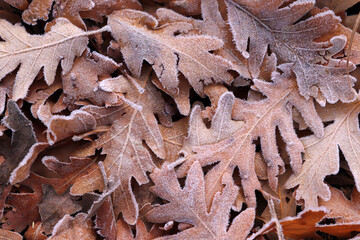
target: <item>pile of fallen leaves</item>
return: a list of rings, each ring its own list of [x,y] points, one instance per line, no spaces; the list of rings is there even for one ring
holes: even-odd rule
[[[360,21],[357,15],[360,5],[356,0],[84,0],[0,0],[0,179],[1,239],[53,240],[58,239],[138,239],[260,239],[360,239],[360,131],[359,124],[360,102],[359,92],[360,86],[360,36],[356,31]]]

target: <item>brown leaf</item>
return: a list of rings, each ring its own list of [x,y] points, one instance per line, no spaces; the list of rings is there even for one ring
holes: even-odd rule
[[[75,0],[55,0],[53,6],[51,6],[52,8],[52,15],[54,19],[60,18],[64,18],[68,19],[71,23],[78,27],[83,29],[86,30],[86,26],[80,16],[80,12],[85,11],[91,10],[95,5],[95,3],[91,0],[83,0],[79,1]],[[55,23],[54,20],[48,23],[47,24],[45,30],[48,32]],[[29,21],[34,22],[34,18]],[[35,0],[31,1],[34,2]]]
[[[136,0],[92,0],[92,1],[95,5],[93,8],[87,11],[83,11],[80,13],[81,17],[91,19],[98,22],[102,22],[103,20],[103,16],[111,14],[114,11],[124,9],[130,9],[141,10],[141,4]]]
[[[47,136],[48,142],[52,145],[57,142],[66,138],[71,137],[78,134],[92,130],[96,127],[96,121],[94,117],[88,113],[84,111],[80,110],[75,110],[71,112],[70,116],[54,115],[50,118],[46,124],[48,127],[47,132]]]
[[[300,239],[312,238],[321,239],[317,232],[322,232],[326,233],[342,238],[348,238],[353,235],[354,232],[360,232],[360,225],[357,223],[339,224],[335,224],[323,225],[317,224],[327,215],[328,211],[323,207],[318,208],[310,209],[301,212],[295,217],[289,217],[279,221],[283,230],[284,235],[289,238]],[[276,222],[272,221],[267,224],[255,234],[250,237],[249,240],[255,239],[257,236],[262,235],[275,230],[275,223]]]
[[[297,91],[294,77],[288,72],[281,75],[275,71],[272,76],[273,82],[266,82],[259,80],[254,80],[254,87],[268,98],[260,101],[246,101],[235,99],[232,93],[226,93],[220,98],[217,110],[212,121],[211,128],[207,129],[200,117],[200,109],[196,106],[190,118],[189,138],[185,147],[184,152],[186,161],[178,170],[179,176],[184,176],[191,163],[198,160],[204,166],[218,162],[218,164],[207,173],[206,194],[208,207],[214,193],[221,190],[221,177],[227,172],[232,174],[236,166],[239,170],[242,184],[247,203],[255,207],[255,189],[260,189],[260,185],[256,176],[254,164],[255,148],[253,141],[259,138],[263,155],[268,167],[267,171],[270,185],[273,189],[277,189],[277,175],[283,171],[284,164],[277,149],[275,130],[277,126],[286,145],[286,149],[290,156],[292,169],[297,173],[301,168],[303,147],[294,130],[291,110],[292,106],[299,109],[311,129],[320,136],[324,133],[321,121],[316,112],[312,101],[304,99]],[[245,124],[231,120],[231,110],[235,119],[245,121]]]
[[[195,162],[190,169],[185,182],[185,186],[181,188],[176,176],[174,169],[170,168],[166,163],[161,170],[157,169],[150,175],[156,185],[150,189],[158,196],[167,201],[167,203],[156,207],[148,213],[146,217],[149,221],[157,223],[164,223],[172,221],[189,224],[193,226],[175,235],[162,237],[161,239],[207,239],[211,238],[218,239],[245,239],[249,232],[255,214],[254,209],[248,208],[237,216],[232,222],[231,226],[227,229],[229,213],[237,194],[238,188],[234,184],[229,173],[223,177],[222,182],[225,186],[222,192],[217,192],[213,199],[210,211],[208,213],[205,201],[205,182],[203,173],[199,162]]]
[[[296,22],[314,7],[315,1],[311,0],[302,1],[298,0],[293,2],[286,7],[282,7],[284,1],[280,0],[274,0],[265,2],[242,0],[226,0],[228,6],[229,16],[229,21],[234,37],[237,49],[242,53],[244,57],[249,58],[249,65],[250,71],[256,77],[259,73],[259,69],[269,46],[270,50],[276,53],[279,61],[292,69],[296,76],[300,93],[308,100],[310,96],[321,99],[321,93],[329,103],[334,103],[340,100],[344,102],[350,102],[355,100],[356,96],[355,92],[352,88],[355,78],[346,76],[347,70],[346,61],[332,58],[335,54],[339,52],[344,48],[347,41],[346,37],[342,35],[331,38],[329,42],[314,42],[315,39],[335,30],[340,20],[332,11],[325,11],[305,20]],[[355,70],[355,65],[350,62],[350,70]]]
[[[0,229],[0,239],[9,240],[20,240],[24,239],[22,237],[19,233],[13,232],[6,230]]]
[[[95,240],[97,239],[95,231],[92,229],[93,225],[91,220],[86,220],[86,214],[81,213],[72,218],[70,215],[65,215],[55,226],[51,236],[48,240],[65,240],[63,239],[72,240]]]
[[[159,125],[159,128],[161,132],[162,136],[164,140],[165,154],[165,160],[168,162],[172,162],[176,161],[179,157],[177,153],[179,153],[183,146],[183,142],[188,133],[187,131],[188,123],[188,118],[182,118],[182,119],[174,123],[170,128],[168,127],[164,127],[163,125]]]
[[[231,75],[227,72],[231,67],[231,62],[208,52],[222,47],[222,43],[218,38],[206,36],[187,35],[181,34],[174,37],[175,32],[185,33],[191,29],[193,25],[186,23],[169,23],[161,27],[155,18],[144,12],[126,9],[112,13],[109,17],[109,24],[114,38],[120,43],[125,62],[130,70],[136,77],[140,76],[143,59],[150,63],[163,86],[168,90],[172,92],[178,92],[179,81],[177,76],[179,71],[183,74],[197,93],[203,95],[202,91],[203,85],[207,85],[214,82],[229,83],[233,80]]]
[[[324,206],[331,211],[325,216],[328,218],[335,218],[337,223],[345,223],[358,222],[360,219],[360,194],[354,187],[350,200],[347,199],[341,191],[335,188],[329,186],[331,194],[330,200],[326,201],[319,199],[319,206]]]
[[[43,68],[45,80],[48,85],[54,82],[57,65],[61,60],[61,64],[64,74],[68,73],[71,69],[74,57],[79,56],[85,49],[88,42],[88,34],[70,23],[67,19],[59,18],[49,32],[42,35],[31,35],[26,32],[24,27],[17,25],[13,25],[5,20],[0,19],[0,37],[6,41],[0,43],[0,64],[2,67],[0,70],[0,80],[9,73],[13,71],[20,65],[20,67],[17,73],[13,91],[13,99],[17,100],[26,96],[29,87],[41,69]]]
[[[46,240],[48,237],[44,234],[44,230],[41,222],[37,222],[28,228],[24,234],[24,238],[27,240]]]
[[[326,127],[323,137],[318,137],[314,135],[308,136],[301,139],[305,149],[304,163],[300,172],[291,176],[286,185],[287,188],[292,188],[297,186],[296,195],[297,200],[304,199],[306,207],[318,207],[318,196],[326,201],[330,199],[331,194],[329,188],[324,182],[324,178],[329,175],[336,174],[339,170],[339,150],[341,150],[349,166],[354,178],[356,184],[356,188],[360,190],[360,170],[358,166],[360,152],[359,142],[360,136],[360,132],[358,124],[358,115],[360,111],[360,101],[358,100],[350,104],[343,104],[339,103],[334,105],[328,105],[324,108],[318,108],[317,111],[324,122],[328,122],[332,121],[334,122]]]
[[[69,191],[66,192],[61,195],[57,195],[55,191],[51,186],[43,185],[42,189],[43,191],[43,197],[41,201],[38,205],[39,205],[39,212],[41,216],[41,219],[43,223],[43,227],[46,234],[51,233],[54,227],[58,222],[60,220],[66,215],[75,213],[81,210],[81,206],[74,202],[71,198]]]
[[[61,17],[68,19],[71,23],[80,28],[86,29],[85,25],[81,18],[79,14],[80,11],[84,11],[92,9],[95,5],[92,0],[74,1],[76,0],[32,0],[28,7],[23,13],[22,17],[25,23],[33,25],[37,24],[37,20],[42,20],[47,21],[49,18],[50,10],[52,13],[52,17],[56,19]],[[55,24],[54,20],[46,24],[46,31],[49,31],[51,27]]]
[[[201,0],[186,0],[182,1],[176,0],[156,0],[156,2],[163,3],[165,3],[165,6],[170,8],[174,10],[179,13],[190,16],[194,16],[202,14],[201,13]]]
[[[44,182],[44,178],[31,173],[29,177],[20,184],[20,190],[22,185],[23,186],[30,188],[33,192],[26,191],[14,192],[10,193],[5,203],[12,207],[12,210],[4,213],[5,221],[1,228],[11,230],[13,229],[17,232],[22,232],[26,227],[34,222],[40,221],[40,218],[38,204],[41,200],[42,196],[42,191],[41,187]]]
[[[136,226],[136,237],[134,237],[134,235],[130,227],[123,219],[119,219],[117,222],[117,239],[132,240],[151,240],[161,236],[163,232],[155,225],[153,226],[149,232],[148,232],[144,223],[140,220],[137,221]]]
[[[37,143],[36,137],[33,129],[32,122],[26,118],[14,101],[9,100],[7,106],[8,115],[4,118],[3,122],[8,128],[12,130],[13,134],[11,138],[11,141],[4,136],[0,139],[0,156],[3,156],[5,160],[0,166],[0,183],[5,184],[9,181],[14,184],[23,180],[28,176],[31,164],[36,159],[34,159],[43,147],[41,143]],[[20,177],[16,176],[21,172],[24,165],[28,166],[27,171]]]
[[[25,23],[35,25],[37,20],[44,20],[44,21],[48,20],[48,16],[50,12],[52,4],[55,0],[33,0],[28,7],[23,13],[22,17]]]
[[[111,196],[108,196],[101,205],[98,209],[97,211],[95,223],[96,223],[95,228],[99,229],[98,233],[107,240],[116,240],[117,231],[116,224],[116,218],[114,214],[114,211],[112,201],[110,197]]]
[[[28,7],[29,4],[27,0],[3,0],[14,7],[19,9],[24,10]]]
[[[82,194],[96,190],[104,190],[104,185],[103,181],[96,182],[94,187],[92,182],[88,180],[88,175],[94,174],[97,169],[97,165],[93,159],[89,158],[79,158],[71,156],[69,158],[71,162],[63,162],[59,161],[56,157],[51,156],[47,156],[42,159],[42,163],[50,170],[58,174],[59,178],[52,179],[52,183],[50,183],[54,188],[57,194],[62,194],[73,184],[69,192],[73,195],[78,195]],[[80,186],[82,178],[86,178],[86,186]],[[79,193],[75,190],[79,188],[83,191]],[[88,191],[84,191],[84,187],[85,189],[92,188]]]
[[[110,74],[114,72],[118,68],[118,64],[111,59],[107,57],[96,52],[89,53],[89,50],[86,50],[81,57],[75,59],[73,66],[70,72],[62,76],[63,90],[67,97],[68,101],[72,102],[79,100],[90,100],[93,104],[98,105],[110,105],[114,104],[118,102],[116,94],[112,93],[105,92],[99,89],[99,81],[103,78],[110,77]]]
[[[340,0],[317,0],[316,2],[316,6],[321,7],[319,8],[327,7],[334,11],[336,13],[338,13],[343,12],[357,3],[360,2],[359,0],[346,0],[348,1]]]

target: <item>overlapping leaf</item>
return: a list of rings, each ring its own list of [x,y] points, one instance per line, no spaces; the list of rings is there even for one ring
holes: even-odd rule
[[[254,216],[254,209],[250,208],[239,214],[232,222],[228,229],[229,213],[236,196],[238,189],[234,184],[229,174],[225,175],[222,180],[225,185],[224,190],[220,193],[219,191],[214,197],[210,211],[207,210],[205,199],[205,180],[199,162],[195,162],[190,168],[185,184],[182,189],[176,177],[175,171],[166,165],[160,170],[156,169],[150,176],[156,185],[150,189],[157,195],[169,203],[156,207],[147,214],[147,219],[152,222],[161,223],[172,221],[189,224],[193,226],[174,235],[161,237],[160,239],[245,239],[248,234],[251,227]]]
[[[281,74],[274,72],[272,82],[266,82],[259,80],[254,80],[254,88],[268,97],[263,100],[250,102],[237,99],[230,93],[226,93],[220,98],[217,110],[212,121],[211,129],[207,129],[200,117],[200,110],[197,106],[193,111],[190,120],[189,139],[184,152],[187,160],[179,169],[179,175],[184,176],[191,163],[196,160],[200,162],[202,166],[217,163],[206,175],[207,182],[206,186],[207,202],[211,199],[215,192],[221,190],[221,178],[226,172],[231,173],[238,167],[247,203],[255,206],[255,196],[254,189],[261,189],[255,173],[254,161],[255,155],[255,146],[253,142],[259,138],[264,158],[268,168],[269,185],[276,190],[277,182],[277,175],[283,171],[284,164],[277,150],[276,135],[276,127],[278,127],[286,145],[286,149],[290,156],[292,169],[296,172],[300,171],[302,162],[301,155],[304,151],[303,146],[294,131],[291,108],[294,107],[299,110],[312,130],[319,136],[323,136],[323,129],[321,121],[316,112],[312,101],[306,100],[298,93],[294,79],[290,73]],[[242,120],[246,123],[241,127],[238,122],[231,120],[231,111],[234,119]]]
[[[52,28],[51,31],[43,35],[29,35],[22,26],[17,25],[13,25],[5,20],[0,19],[0,37],[6,41],[0,43],[0,79],[4,78],[7,74],[13,71],[20,65],[16,78],[13,90],[13,99],[17,100],[25,97],[30,86],[41,69],[44,68],[44,75],[46,83],[50,85],[54,82],[57,66],[60,61],[64,74],[70,71],[75,57],[80,55],[85,50],[88,43],[87,33],[73,25],[66,19],[60,18]]]
[[[165,114],[164,107],[164,103],[161,99],[159,94],[150,81],[147,81],[149,77],[149,70],[142,76],[144,82],[131,78],[119,77],[102,81],[100,86],[103,90],[116,92],[126,94],[126,101],[130,104],[125,111],[121,111],[122,107],[89,109],[92,113],[96,115],[98,122],[105,121],[112,124],[111,128],[97,140],[95,144],[98,149],[102,148],[102,154],[106,154],[106,158],[104,162],[104,167],[109,181],[114,183],[117,188],[113,196],[113,200],[115,208],[115,215],[122,212],[125,220],[129,223],[135,224],[138,214],[138,209],[136,201],[131,188],[131,179],[134,178],[140,185],[149,182],[146,173],[152,171],[155,166],[150,155],[148,150],[144,147],[143,142],[160,158],[165,158],[164,144],[154,113],[158,114],[161,121],[166,124],[170,124],[171,119]]]
[[[356,78],[346,76],[347,68],[346,61],[332,58],[334,54],[340,52],[345,46],[347,39],[342,35],[333,37],[329,42],[316,42],[315,40],[323,35],[335,30],[340,20],[332,11],[327,11],[319,13],[302,21],[299,21],[307,12],[313,8],[316,0],[297,0],[288,5],[282,0],[263,1],[240,0],[227,0],[229,15],[229,21],[237,48],[245,57],[249,58],[249,65],[250,71],[254,76],[258,76],[260,67],[268,48],[277,55],[280,63],[284,63],[291,67],[296,75],[299,89],[301,94],[308,99],[311,95],[323,102],[325,98],[329,103],[334,103],[340,100],[344,102],[351,102],[356,98],[354,89],[351,88]],[[354,64],[350,63],[350,70],[354,70]]]
[[[360,190],[360,175],[359,164],[360,148],[359,144],[360,140],[360,132],[358,124],[358,115],[360,111],[360,102],[358,100],[350,104],[340,104],[330,105],[325,108],[318,108],[317,111],[324,122],[334,121],[333,123],[326,127],[323,138],[313,135],[300,139],[304,145],[305,153],[305,162],[300,172],[291,176],[287,183],[287,188],[298,187],[296,193],[296,200],[303,199],[307,207],[313,206],[314,207],[318,206],[318,197],[321,197],[325,201],[330,199],[330,191],[328,187],[324,182],[325,177],[332,174],[336,174],[339,171],[340,149],[343,154],[349,166],[354,178],[356,184],[356,188]]]
[[[163,86],[170,91],[177,93],[179,84],[177,75],[180,72],[188,79],[195,91],[201,94],[203,86],[214,82],[229,83],[232,81],[232,76],[227,72],[231,67],[231,63],[225,59],[208,52],[214,50],[221,48],[223,44],[218,38],[201,35],[182,35],[191,29],[192,25],[188,23],[171,23],[160,26],[156,18],[144,12],[127,9],[115,12],[109,16],[109,24],[111,28],[112,34],[121,46],[121,51],[128,67],[135,76],[139,78],[144,59],[151,64],[155,72]]]

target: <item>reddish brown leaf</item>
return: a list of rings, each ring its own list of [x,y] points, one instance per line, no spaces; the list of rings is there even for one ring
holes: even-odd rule
[[[41,201],[38,205],[39,205],[39,211],[43,225],[44,230],[46,234],[51,233],[54,227],[58,222],[61,219],[66,215],[75,213],[81,210],[81,206],[74,202],[71,198],[69,191],[66,192],[61,195],[57,195],[55,191],[51,186],[43,185],[42,189],[43,193],[43,197]]]
[[[65,215],[55,226],[51,236],[48,240],[80,240],[78,239],[85,240],[97,240],[96,234],[94,229],[93,231],[93,225],[91,220],[86,220],[86,215],[81,213],[72,218],[70,215]]]

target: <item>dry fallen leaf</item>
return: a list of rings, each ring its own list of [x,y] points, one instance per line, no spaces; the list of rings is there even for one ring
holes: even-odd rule
[[[359,208],[360,173],[359,168],[359,101],[358,97],[360,72],[360,39],[357,26],[360,22],[359,0],[86,0],[0,0],[0,238],[33,240],[56,239],[114,240],[173,239],[322,239],[327,240],[358,239],[360,235]]]
[[[87,33],[73,25],[66,18],[59,18],[51,29],[51,31],[43,35],[29,35],[21,25],[13,25],[5,20],[0,19],[0,37],[6,41],[0,43],[0,64],[2,67],[0,71],[0,79],[4,78],[5,75],[11,72],[21,65],[17,73],[13,91],[13,99],[17,100],[26,96],[28,89],[35,78],[38,74],[41,68],[44,68],[44,74],[45,80],[48,85],[53,84],[57,66],[60,60],[64,75],[68,73],[71,69],[75,56],[79,56],[86,48],[88,41]]]
[[[308,99],[311,96],[317,98],[322,94],[330,104],[339,101],[348,102],[354,101],[356,97],[355,92],[352,88],[355,78],[346,76],[347,70],[346,61],[332,58],[335,54],[339,52],[344,48],[347,41],[346,37],[342,35],[333,37],[329,42],[315,42],[314,40],[329,32],[334,31],[340,19],[331,11],[325,11],[303,21],[299,21],[307,12],[313,8],[316,0],[298,0],[293,2],[287,6],[282,7],[284,1],[280,0],[267,1],[263,3],[259,1],[237,0],[227,0],[229,15],[229,21],[234,37],[237,49],[242,53],[244,57],[249,58],[249,64],[250,72],[257,76],[268,47],[277,54],[278,61],[292,68],[296,76],[300,93]],[[350,63],[350,71],[355,69],[354,64]]]
[[[234,184],[229,173],[223,177],[224,190],[215,194],[210,211],[207,210],[205,199],[205,180],[199,162],[195,162],[190,169],[185,182],[185,186],[181,189],[174,170],[165,163],[161,170],[157,169],[150,175],[155,184],[151,189],[154,193],[168,202],[156,207],[148,213],[146,217],[150,222],[161,223],[165,223],[172,221],[189,224],[190,228],[184,230],[175,235],[165,236],[160,239],[246,239],[252,224],[255,212],[253,208],[249,208],[240,213],[232,222],[229,228],[227,227],[228,223],[230,209],[236,197],[238,189]]]
[[[187,79],[196,92],[202,95],[202,90],[203,86],[214,82],[229,83],[233,80],[231,76],[227,71],[231,68],[230,62],[219,56],[217,56],[208,52],[222,47],[222,41],[214,37],[199,35],[186,35],[182,34],[190,30],[193,25],[186,23],[171,23],[160,26],[157,19],[146,13],[133,10],[122,10],[112,13],[109,17],[109,25],[115,39],[120,43],[125,61],[128,67],[135,76],[139,77],[141,72],[142,62],[145,60],[150,63],[163,86],[168,90],[172,92],[178,92],[179,81],[177,76],[180,71]],[[177,32],[181,34],[176,35]],[[194,45],[196,50],[194,51]]]

